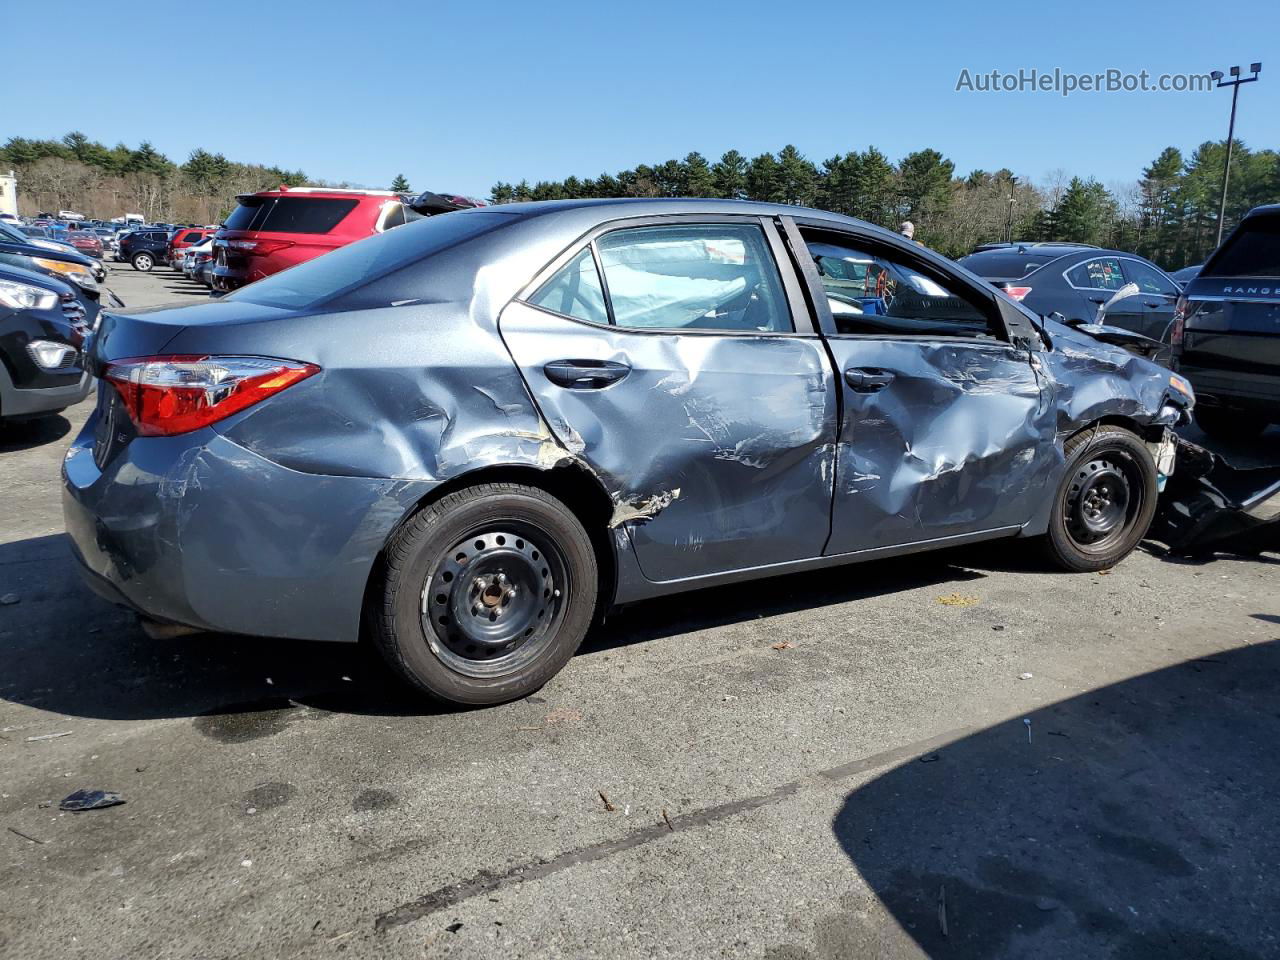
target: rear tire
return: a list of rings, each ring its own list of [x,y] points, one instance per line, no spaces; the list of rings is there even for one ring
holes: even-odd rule
[[[1215,439],[1227,441],[1241,441],[1255,438],[1268,427],[1267,421],[1257,416],[1224,408],[1201,408],[1196,410],[1193,421],[1205,434]]]
[[[1088,572],[1111,568],[1132,552],[1148,532],[1157,504],[1157,471],[1154,459],[1140,437],[1121,427],[1103,425],[1086,430],[1069,439],[1063,449],[1067,467],[1056,491],[1047,533],[1042,539],[1042,549],[1048,561],[1058,568],[1073,572]]]
[[[154,267],[154,259],[151,254],[144,252],[139,252],[133,256],[131,262],[134,269],[143,272],[148,272]]]
[[[565,505],[543,490],[512,483],[488,483],[448,495],[415,515],[390,539],[382,578],[371,598],[373,640],[392,668],[413,686],[435,698],[466,705],[493,705],[517,699],[538,690],[567,663],[582,641],[595,613],[598,591],[597,559],[585,528]]]

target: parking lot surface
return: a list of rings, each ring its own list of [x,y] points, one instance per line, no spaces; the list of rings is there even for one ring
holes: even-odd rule
[[[1008,544],[837,569],[696,593],[625,609],[590,634],[580,654],[539,694],[496,709],[435,709],[403,693],[362,649],[218,635],[150,641],[129,614],[93,597],[78,582],[61,529],[58,461],[91,409],[88,402],[53,420],[0,434],[0,758],[0,955],[18,957],[769,957],[1272,957],[1280,954],[1280,813],[1273,797],[1280,770],[1280,556],[1176,563],[1152,546],[1102,575],[1049,574]],[[131,306],[192,301],[205,292],[162,267],[148,276],[114,264],[108,284]],[[58,801],[79,788],[119,791],[125,804],[81,813],[59,812]],[[1227,452],[1239,462],[1280,462],[1280,432],[1273,429],[1254,447]]]

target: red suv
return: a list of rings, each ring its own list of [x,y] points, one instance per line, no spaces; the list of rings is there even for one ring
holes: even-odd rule
[[[167,260],[176,269],[181,269],[181,262],[182,250],[188,247],[200,244],[214,231],[208,229],[194,228],[180,228],[171,232],[168,245]]]
[[[239,206],[229,215],[215,236],[213,251],[215,258],[212,279],[214,291],[227,292],[370,235],[419,219],[422,215],[410,209],[401,195],[387,191],[282,186],[278,189],[237,197]]]

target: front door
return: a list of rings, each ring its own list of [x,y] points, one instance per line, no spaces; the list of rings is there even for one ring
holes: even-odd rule
[[[832,331],[828,338],[843,393],[843,419],[838,447],[832,535],[826,553],[837,554],[1015,528],[1027,522],[1041,503],[1056,460],[1053,428],[1029,351],[1006,342],[994,294],[978,289],[962,277],[949,275],[929,258],[873,238],[802,226],[798,232],[817,270],[809,279],[823,291],[816,297],[822,325]]]
[[[500,331],[556,439],[603,481],[614,503],[612,525],[628,533],[645,577],[658,582],[820,556],[829,532],[838,401],[832,370],[820,338],[810,325],[793,275],[780,273],[777,260],[782,249],[772,224],[754,217],[691,222],[675,218],[610,227],[551,266],[531,292],[502,311]]]

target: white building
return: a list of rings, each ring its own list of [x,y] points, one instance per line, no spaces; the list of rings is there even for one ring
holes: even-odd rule
[[[0,214],[6,214],[16,217],[18,213],[17,192],[17,180],[15,171],[11,170],[6,174],[0,174]]]

